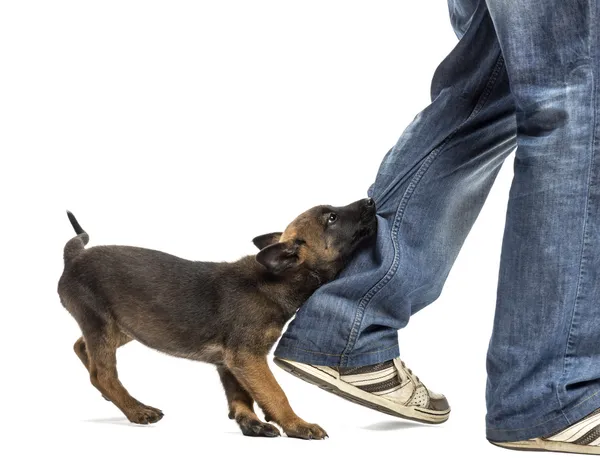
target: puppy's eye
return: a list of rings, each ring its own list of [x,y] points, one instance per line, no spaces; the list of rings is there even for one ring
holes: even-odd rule
[[[333,224],[337,221],[338,217],[336,213],[330,213],[329,217],[328,218],[328,224]]]

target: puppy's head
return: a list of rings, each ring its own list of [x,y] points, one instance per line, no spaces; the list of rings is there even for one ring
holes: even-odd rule
[[[333,279],[339,272],[361,241],[373,235],[376,231],[375,202],[371,199],[363,199],[343,207],[335,207],[324,205],[314,207],[297,217],[283,232],[271,233],[256,237],[253,241],[260,250],[256,257],[257,261],[273,274],[279,275],[304,269],[314,275],[324,282]]]

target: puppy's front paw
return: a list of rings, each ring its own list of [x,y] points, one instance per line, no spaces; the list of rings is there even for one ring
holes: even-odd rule
[[[245,436],[260,437],[276,437],[280,436],[279,430],[274,426],[268,423],[264,423],[259,420],[246,418],[238,422],[238,423],[242,432]]]
[[[156,408],[151,407],[149,406],[141,405],[127,414],[128,419],[133,423],[140,424],[150,424],[158,422],[164,415],[162,411]]]
[[[287,436],[290,437],[299,438],[309,440],[316,439],[318,440],[328,438],[326,431],[316,424],[311,424],[301,420],[282,426]]]

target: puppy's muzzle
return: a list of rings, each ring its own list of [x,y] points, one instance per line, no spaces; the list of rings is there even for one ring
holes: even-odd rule
[[[375,201],[371,198],[367,198],[362,201],[361,219],[368,222],[372,220],[375,216],[376,212],[376,208]]]
[[[359,225],[355,238],[357,240],[373,235],[377,229],[376,204],[372,198],[368,198],[361,200],[361,207]]]

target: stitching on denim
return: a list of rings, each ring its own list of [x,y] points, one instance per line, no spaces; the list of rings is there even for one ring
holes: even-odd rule
[[[500,54],[486,85],[477,103],[469,116],[426,157],[409,183],[404,195],[399,204],[392,227],[391,234],[394,251],[394,257],[391,266],[383,277],[363,296],[359,302],[347,343],[341,355],[340,365],[343,366],[349,359],[348,355],[354,348],[366,309],[373,297],[387,284],[397,271],[399,264],[399,247],[397,239],[397,235],[407,204],[423,176],[436,158],[463,126],[480,112],[491,93],[504,64],[504,57]]]
[[[553,421],[559,418],[564,417],[570,425],[570,419],[565,415],[561,409],[561,415],[559,415],[536,425],[524,428],[514,429],[502,429],[498,428],[488,427],[488,430],[492,431],[503,432],[512,432],[532,429],[543,425]],[[600,391],[597,391],[571,408],[574,409],[593,398],[600,394]]]
[[[316,351],[308,350],[298,347],[286,347],[286,349],[291,350],[296,350],[311,354],[315,354],[328,356],[335,357],[341,357],[343,354],[333,354],[320,352]],[[354,356],[360,356],[381,353],[387,351],[391,349],[397,349],[399,345],[392,345],[392,346],[379,350],[362,353],[354,354]]]
[[[590,206],[591,190],[593,183],[593,177],[595,165],[595,158],[598,139],[597,134],[597,118],[598,96],[599,91],[595,77],[596,70],[592,70],[591,76],[592,80],[592,87],[594,94],[594,100],[592,125],[590,165],[588,170],[585,215],[583,222],[583,229],[582,244],[580,254],[579,272],[568,335],[563,356],[563,371],[556,388],[556,396],[560,407],[563,408],[560,393],[570,371],[570,357],[575,346],[573,336],[578,323],[577,320],[583,279],[585,275],[585,267],[589,258],[586,254],[586,250],[589,251],[589,223],[591,207]],[[598,32],[594,30],[592,33],[594,46],[598,41],[597,37]],[[593,18],[590,24],[595,25],[596,12],[592,11],[590,15]],[[570,422],[568,417],[563,413],[564,417]]]

